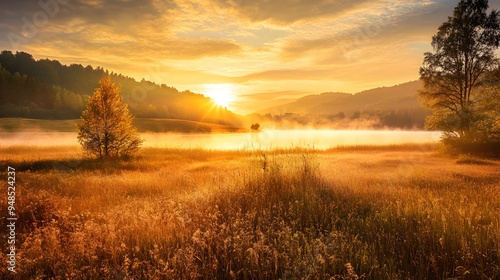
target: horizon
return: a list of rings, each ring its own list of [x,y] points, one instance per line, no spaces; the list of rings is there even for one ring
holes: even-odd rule
[[[341,1],[323,2],[298,1],[294,6],[280,0],[268,6],[263,2],[246,2],[203,1],[199,3],[177,0],[163,2],[149,1],[145,3],[114,1],[92,1],[49,0],[38,3],[22,3],[6,2],[1,3],[0,48],[31,53],[36,59],[58,60],[63,64],[79,64],[100,67],[138,80],[142,79],[206,95],[235,113],[244,115],[270,107],[282,105],[308,95],[329,92],[355,93],[381,87],[388,87],[418,80],[418,70],[422,62],[424,52],[432,50],[430,42],[439,25],[447,19],[458,1],[401,1],[387,0],[375,2],[348,3]],[[500,9],[500,3],[490,2],[490,9]]]
[[[355,92],[329,91],[317,92],[312,92],[308,94],[304,95],[297,96],[287,102],[283,103],[277,103],[276,105],[269,107],[260,107],[255,110],[245,113],[237,112],[233,110],[227,106],[233,98],[226,95],[222,95],[223,100],[218,102],[220,106],[225,107],[232,112],[237,114],[244,115],[252,114],[257,113],[264,110],[285,105],[291,102],[295,102],[302,98],[309,96],[319,96],[325,94],[345,94],[354,95],[365,92],[380,89],[390,88],[419,81],[419,79],[414,80],[398,83],[399,84],[383,85],[378,87],[372,88],[363,89],[359,91]],[[197,92],[190,89],[184,89],[186,91],[190,91],[196,94],[201,94],[214,100],[213,92],[211,95],[211,91],[217,91],[224,93],[225,89],[223,87],[222,89],[217,86],[225,84],[207,84],[207,90],[204,92]],[[143,79],[148,82],[152,82],[159,86],[165,83],[159,83],[155,81],[144,79],[146,78],[139,79],[132,77],[126,75],[122,73],[111,71],[99,65],[85,65],[81,64],[82,67],[90,66],[94,69],[102,68],[103,70],[116,75],[122,75],[126,77],[134,79],[136,82],[140,82]],[[32,57],[36,61],[46,59],[51,59],[46,57]],[[23,52],[23,51],[1,50],[4,51],[8,51],[14,54],[17,52]],[[62,64],[64,66],[69,66],[77,63]],[[172,85],[166,84],[167,87]],[[184,91],[184,90],[180,90],[175,88],[180,91]],[[57,59],[54,60],[58,61]]]

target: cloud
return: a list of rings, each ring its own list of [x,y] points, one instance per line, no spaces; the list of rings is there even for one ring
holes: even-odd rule
[[[336,71],[328,70],[323,70],[301,69],[275,69],[259,72],[253,73],[239,77],[236,80],[239,82],[244,82],[253,81],[260,80],[258,81],[267,80],[316,80],[331,79],[333,74]]]
[[[367,48],[377,47],[381,51],[388,47],[404,44],[417,40],[426,40],[430,42],[432,35],[440,24],[447,19],[446,14],[453,10],[453,4],[448,2],[442,3],[430,3],[426,5],[404,4],[396,5],[391,7],[385,6],[379,11],[370,15],[360,16],[350,23],[344,23],[342,28],[333,28],[328,31],[310,36],[302,34],[285,41],[280,55],[283,60],[289,60],[309,55],[321,57],[320,61],[328,61],[338,63],[351,63],[353,56]],[[312,30],[306,30],[303,32],[315,32]]]
[[[294,90],[282,91],[276,90],[278,91],[263,91],[255,92],[251,94],[243,94],[239,96],[237,100],[233,102],[232,107],[236,109],[240,112],[246,113],[250,113],[272,107],[288,103],[296,100],[297,98],[314,93],[310,91],[300,91]]]
[[[354,1],[350,0],[296,0],[292,2],[288,0],[273,0],[272,2],[265,0],[211,0],[217,5],[221,7],[226,7],[234,11],[242,17],[254,22],[266,21],[282,25],[290,24],[299,21],[309,19],[324,17],[333,17],[350,12],[359,7],[374,2],[367,0]]]
[[[41,49],[52,49],[64,56],[69,56],[78,54],[121,57],[128,59],[151,57],[155,59],[196,59],[207,56],[224,56],[233,54],[241,51],[241,46],[232,40],[208,38],[180,38],[176,36],[170,19],[175,16],[176,3],[169,1],[137,1],[119,0],[103,1],[97,0],[89,1],[79,0],[71,1],[67,4],[49,7],[52,11],[59,11],[52,16],[45,14],[50,19],[44,24],[37,24],[34,14],[46,11],[41,6],[34,2],[17,6],[8,1],[3,8],[2,15],[7,15],[8,19],[0,28],[2,35],[12,31],[18,36],[22,37],[20,41],[23,49],[32,51],[37,55]],[[9,38],[2,36],[0,40],[0,45],[5,46],[12,45]],[[34,27],[25,29],[26,20]],[[23,30],[31,30],[28,37]],[[59,3],[54,0],[46,0],[52,3]]]
[[[77,63],[99,66],[140,79],[149,75],[147,67],[159,67],[151,80],[185,89],[202,90],[207,83],[233,83],[242,97],[235,106],[241,110],[258,107],[264,103],[271,105],[307,94],[331,91],[355,92],[374,87],[394,84],[417,79],[423,52],[430,50],[431,37],[452,12],[458,0],[271,0],[148,0],[141,1],[123,0],[65,0],[68,4],[60,4],[54,14],[47,14],[47,22],[36,24],[37,31],[30,34],[25,22],[41,21],[40,13],[47,13],[38,0],[32,1],[0,0],[0,49],[31,52],[36,58],[57,59],[66,64]],[[24,38],[18,47],[13,47],[7,34],[15,34]],[[500,9],[500,1],[489,1],[492,8]],[[64,0],[41,0],[42,3],[60,3]]]
[[[204,87],[205,84],[227,83],[231,83],[234,81],[231,77],[210,73],[205,71],[189,70],[167,67],[169,66],[160,66],[157,70],[156,76],[162,77],[164,83],[174,83],[179,85],[190,86],[189,89],[193,90]],[[197,86],[202,84],[202,87]]]
[[[36,17],[45,12],[51,24],[62,24],[75,19],[80,19],[82,24],[98,24],[118,30],[133,28],[134,22],[139,23],[145,20],[156,18],[164,14],[172,11],[175,7],[175,3],[168,0],[159,2],[151,0],[139,1],[117,0],[108,0],[104,1],[96,0],[91,1],[79,0],[43,0],[39,1],[1,1],[3,21],[18,26],[20,30],[24,24],[23,17],[32,22],[36,21]]]

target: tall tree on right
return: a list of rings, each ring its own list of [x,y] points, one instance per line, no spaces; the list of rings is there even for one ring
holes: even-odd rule
[[[485,90],[485,85],[491,86],[491,72],[499,67],[499,61],[494,54],[500,44],[500,17],[498,12],[494,10],[488,13],[489,6],[487,0],[461,0],[455,8],[452,16],[438,28],[438,32],[432,37],[432,46],[434,51],[425,53],[423,64],[420,70],[420,78],[424,84],[424,89],[419,93],[425,104],[433,111],[426,121],[426,126],[431,129],[437,129],[444,132],[444,140],[453,140],[461,142],[476,142],[479,134],[484,136],[484,132],[478,133],[477,124],[484,123],[480,119],[485,116],[481,111],[484,106],[485,94],[490,91]]]

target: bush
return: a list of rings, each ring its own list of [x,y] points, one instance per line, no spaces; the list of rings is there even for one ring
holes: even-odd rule
[[[500,157],[500,142],[496,142],[483,140],[483,141],[479,140],[467,139],[451,137],[443,137],[442,141],[446,148],[449,153],[454,154],[463,154],[479,156],[488,157]]]
[[[259,123],[255,123],[251,125],[251,130],[252,130],[256,131],[260,129],[260,124]]]

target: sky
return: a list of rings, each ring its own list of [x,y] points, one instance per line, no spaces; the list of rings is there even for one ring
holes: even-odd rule
[[[418,79],[418,70],[422,62],[424,52],[432,50],[430,42],[437,29],[451,14],[458,1],[438,0],[200,0],[41,0],[37,1],[1,0],[0,5],[0,50],[27,51],[37,59],[56,59],[65,64],[75,63],[102,67],[140,80],[145,79],[175,87],[180,90],[189,90],[217,98],[219,93],[230,110],[244,114],[288,102],[305,95],[326,92],[344,92],[353,93],[377,87],[394,85]],[[500,0],[490,0],[490,7],[500,11]]]

